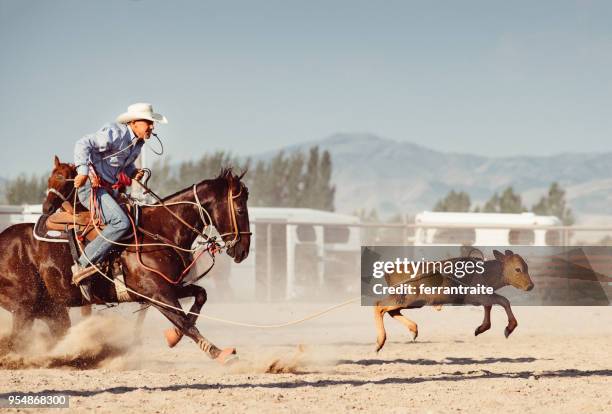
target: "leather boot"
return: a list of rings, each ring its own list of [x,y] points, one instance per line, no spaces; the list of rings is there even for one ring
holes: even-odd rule
[[[78,264],[74,264],[71,269],[72,269],[72,282],[79,287],[83,296],[87,302],[91,302],[91,281],[89,278],[97,272],[97,268],[90,266],[84,268]]]

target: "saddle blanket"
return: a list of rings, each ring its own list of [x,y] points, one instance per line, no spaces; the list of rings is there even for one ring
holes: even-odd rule
[[[39,218],[35,224],[33,234],[36,239],[40,241],[52,242],[63,243],[69,243],[68,232],[47,228],[47,221],[50,215],[46,214],[42,214]]]

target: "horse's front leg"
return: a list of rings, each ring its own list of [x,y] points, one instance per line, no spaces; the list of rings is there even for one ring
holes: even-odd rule
[[[150,298],[149,302],[154,306],[175,325],[178,331],[194,340],[203,351],[211,358],[221,363],[227,363],[236,352],[233,348],[221,350],[201,334],[195,325],[199,311],[206,300],[205,290],[197,286],[184,287],[174,286],[162,280],[159,274],[155,274],[148,269],[145,271],[142,267],[141,263],[174,280],[178,279],[183,268],[180,259],[172,249],[164,251],[144,252],[140,258],[133,252],[127,253],[124,257],[124,267],[127,285],[144,296],[144,298]],[[195,296],[195,302],[191,309],[194,315],[184,312],[178,299],[187,296]]]
[[[194,297],[194,302],[191,308],[188,317],[189,325],[195,325],[199,313],[207,299],[207,294],[205,289],[197,285],[189,285],[181,288],[178,293],[179,298],[190,297]],[[183,337],[183,332],[176,327],[173,327],[166,330],[165,335],[168,345],[171,348],[175,346]]]
[[[176,297],[169,297],[169,295],[160,295],[158,294],[153,297],[156,301],[162,302],[168,305],[172,306],[172,308],[155,303],[152,304],[177,327],[180,332],[189,337],[211,358],[222,364],[225,364],[237,358],[235,355],[237,351],[233,348],[227,348],[222,350],[215,345],[201,334],[190,317],[183,312],[179,302]]]

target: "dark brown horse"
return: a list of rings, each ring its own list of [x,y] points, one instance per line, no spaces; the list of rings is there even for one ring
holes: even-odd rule
[[[19,224],[10,227],[0,234],[0,306],[13,313],[13,329],[8,340],[9,345],[14,344],[23,332],[27,332],[37,317],[48,324],[52,333],[58,336],[63,336],[71,324],[66,307],[81,306],[85,304],[79,289],[71,283],[71,266],[73,261],[68,244],[40,242],[33,238],[33,224]],[[247,257],[250,244],[249,222],[247,208],[248,190],[241,180],[242,176],[235,176],[231,170],[223,170],[217,178],[203,181],[165,198],[169,211],[161,207],[143,207],[139,226],[147,231],[138,237],[139,244],[160,243],[150,235],[156,234],[183,249],[189,249],[204,226],[201,219],[199,204],[210,213],[212,223],[228,245],[227,252],[237,264]],[[202,336],[195,325],[197,315],[186,315],[181,309],[178,299],[193,296],[195,299],[190,311],[197,314],[206,301],[206,292],[201,286],[173,284],[160,277],[156,272],[164,274],[171,280],[179,280],[191,255],[173,247],[159,246],[141,246],[138,250],[132,247],[124,250],[120,257],[127,287],[142,296],[129,292],[133,302],[150,302],[175,325],[179,332],[191,338],[212,358],[224,363],[235,351],[230,348],[223,351]],[[95,275],[91,286],[95,304],[118,302],[114,285],[99,275]],[[70,175],[67,171],[63,177],[71,186]],[[49,204],[44,207],[44,211],[52,211],[55,207]],[[177,217],[192,226],[184,225]],[[153,271],[146,269],[141,262]],[[56,173],[54,179],[60,179]]]

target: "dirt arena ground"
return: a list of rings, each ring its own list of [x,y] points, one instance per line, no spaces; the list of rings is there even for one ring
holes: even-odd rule
[[[376,412],[470,412],[481,411],[529,413],[612,412],[612,307],[514,307],[520,325],[508,340],[504,337],[505,313],[499,308],[494,308],[492,329],[477,338],[472,333],[482,318],[482,310],[474,307],[434,309],[428,308],[404,313],[419,323],[420,335],[415,343],[397,322],[387,317],[389,340],[379,355],[373,352],[375,335],[370,308],[353,305],[298,326],[273,330],[238,328],[203,320],[198,323],[203,334],[221,346],[237,346],[241,361],[229,367],[222,367],[207,359],[194,343],[185,339],[174,349],[167,348],[162,332],[169,325],[157,311],[151,310],[147,315],[140,345],[132,345],[133,305],[122,305],[118,308],[96,312],[95,316],[85,320],[73,309],[74,326],[65,340],[48,349],[46,327],[36,325],[36,337],[29,349],[0,357],[0,398],[15,392],[49,392],[64,393],[70,396],[70,412],[89,411],[114,413],[147,412],[213,413],[218,412],[332,412],[353,411]],[[238,305],[207,304],[204,309],[208,314],[255,323],[275,323],[298,318],[326,306],[325,304]],[[10,327],[10,315],[2,310],[0,314],[0,334],[6,334]],[[40,412],[36,409],[21,409],[21,412]]]

